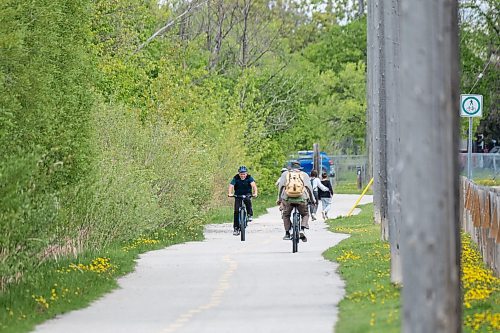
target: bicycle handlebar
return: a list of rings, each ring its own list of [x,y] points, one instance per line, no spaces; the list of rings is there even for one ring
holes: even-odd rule
[[[232,194],[234,195],[228,195],[228,197],[241,198],[243,199],[248,198],[257,197],[253,195],[238,195]]]

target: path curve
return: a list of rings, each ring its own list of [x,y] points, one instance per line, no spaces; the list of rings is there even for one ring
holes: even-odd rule
[[[322,253],[348,236],[326,231],[326,224],[321,220],[311,222],[307,243],[299,243],[299,253],[291,254],[291,241],[282,241],[283,229],[278,209],[272,207],[268,213],[257,219],[247,228],[247,241],[241,242],[238,237],[232,236],[232,224],[208,225],[205,230],[206,239],[201,242],[189,242],[142,254],[133,273],[119,279],[119,288],[92,303],[89,307],[59,316],[40,325],[34,331],[38,333],[100,333],[201,333],[205,332],[228,333],[300,332],[331,333],[337,317],[337,305],[344,295],[344,284],[336,272],[337,264],[323,259]],[[346,215],[358,196],[356,195],[335,195],[330,216]],[[361,203],[372,202],[372,196],[365,196]]]

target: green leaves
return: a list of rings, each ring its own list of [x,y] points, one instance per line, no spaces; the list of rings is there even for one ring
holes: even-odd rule
[[[0,85],[2,92],[0,100],[0,191],[2,198],[0,202],[0,235],[1,252],[7,254],[2,260],[0,289],[15,276],[22,277],[22,269],[37,262],[40,251],[54,235],[58,227],[58,218],[61,207],[65,205],[63,192],[80,182],[88,169],[87,139],[88,135],[88,115],[93,103],[91,55],[86,48],[89,41],[89,23],[88,8],[85,1],[68,1],[36,1],[5,1],[0,8],[2,20],[0,39]],[[32,238],[43,239],[39,242],[32,242]]]
[[[289,153],[311,147],[313,142],[320,142],[323,147],[332,147],[346,136],[359,138],[363,129],[363,22],[355,22],[343,27],[337,26],[333,12],[310,19],[299,4],[269,8],[267,2],[252,0],[241,2],[229,0],[211,2],[176,20],[187,9],[188,3],[158,6],[157,1],[129,0],[65,1],[61,0],[36,2],[7,0],[0,8],[3,23],[0,27],[0,111],[0,156],[7,158],[0,160],[0,195],[7,200],[0,201],[0,253],[7,253],[0,269],[5,283],[34,265],[47,248],[58,243],[79,244],[80,251],[90,248],[98,249],[151,230],[190,223],[190,215],[199,219],[212,207],[227,203],[226,193],[229,180],[238,165],[247,164],[262,193],[275,193],[274,183]],[[151,34],[172,20],[176,24],[136,53]]]
[[[460,28],[461,76],[461,90],[463,94],[483,94],[483,118],[474,120],[475,133],[482,133],[487,145],[491,149],[494,140],[500,141],[500,119],[497,102],[498,98],[498,89],[494,88],[498,85],[499,77],[499,71],[496,65],[500,43],[498,23],[499,19],[498,0],[490,0],[482,1],[471,0],[460,2]],[[461,121],[462,127],[462,136],[466,138],[468,125],[467,118]]]

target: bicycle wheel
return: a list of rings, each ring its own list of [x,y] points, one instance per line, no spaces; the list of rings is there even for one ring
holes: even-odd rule
[[[246,211],[243,207],[239,212],[239,221],[240,231],[241,241],[245,241],[246,222],[247,216]]]
[[[298,252],[299,234],[299,216],[298,212],[295,211],[293,214],[292,229],[292,251],[293,253]]]

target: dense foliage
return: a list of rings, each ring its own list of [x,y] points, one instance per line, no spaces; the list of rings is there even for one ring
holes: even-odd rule
[[[239,164],[248,165],[262,193],[274,191],[273,184],[287,155],[299,149],[311,149],[313,142],[329,152],[358,153],[364,152],[365,122],[366,22],[356,6],[363,1],[310,2],[307,6],[302,2],[251,0],[170,1],[140,0],[56,0],[48,1],[5,0],[0,5],[0,157],[0,291],[25,278],[28,272],[44,261],[92,249],[98,251],[111,243],[124,242],[169,226],[203,221],[209,209],[227,202],[225,195],[228,182]],[[492,53],[477,53],[472,42],[497,46],[495,0],[490,0],[485,22],[487,30],[469,29],[472,37],[463,38],[464,70],[476,73]],[[475,87],[486,90],[498,75],[490,66]],[[496,93],[493,89],[486,99],[486,105],[494,105]],[[463,81],[467,87],[475,82]]]
[[[228,181],[240,164],[248,165],[262,193],[274,191],[273,184],[288,154],[299,149],[311,149],[313,142],[319,142],[324,149],[335,149],[344,137],[351,137],[344,149],[363,148],[364,118],[365,24],[363,18],[341,26],[336,22],[355,17],[342,15],[347,1],[320,13],[302,5],[258,0],[173,1],[169,3],[146,0],[6,1],[0,5],[0,88],[0,271],[0,290],[25,279],[37,266],[48,260],[81,253],[90,249],[97,251],[111,244],[129,241],[157,230],[190,223],[202,223],[209,209],[224,203]]]
[[[483,95],[483,117],[474,119],[474,133],[484,135],[484,145],[490,149],[495,145],[500,145],[500,129],[499,90],[500,74],[498,62],[500,42],[500,0],[460,0],[460,42],[462,71],[461,94],[478,94]],[[467,134],[467,120],[462,120],[462,133],[465,138]]]

